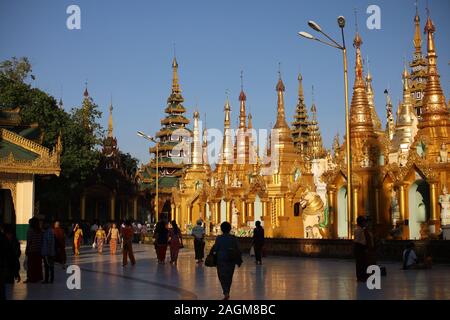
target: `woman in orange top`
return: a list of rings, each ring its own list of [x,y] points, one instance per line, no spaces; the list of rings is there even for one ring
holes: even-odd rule
[[[83,236],[83,232],[82,230],[79,226],[79,224],[76,224],[74,230],[74,243],[75,255],[79,255],[80,253],[80,248]]]
[[[102,252],[104,243],[106,238],[106,234],[101,225],[100,225],[97,230],[95,236],[95,241],[97,242],[98,252],[100,255]]]
[[[115,255],[116,253],[117,244],[119,239],[119,231],[114,222],[109,230],[108,234],[107,239],[109,238],[110,244],[110,253],[111,255]]]

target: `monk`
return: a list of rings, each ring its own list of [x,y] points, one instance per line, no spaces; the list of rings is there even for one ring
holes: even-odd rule
[[[66,267],[66,242],[64,230],[60,227],[60,223],[57,219],[57,221],[55,221],[53,229],[56,241],[56,251],[55,262],[59,263],[61,264],[63,269],[67,268]]]

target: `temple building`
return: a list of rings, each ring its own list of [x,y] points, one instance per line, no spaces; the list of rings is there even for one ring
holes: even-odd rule
[[[410,111],[409,102],[406,96],[409,90],[407,78],[407,72],[404,72],[404,99],[403,103],[406,107],[402,121],[406,130],[402,129],[400,149],[409,148],[406,160],[399,164],[395,162],[390,163],[384,168],[381,176],[385,200],[379,210],[385,214],[380,218],[386,224],[391,224],[393,229],[390,234],[393,238],[412,239],[427,239],[439,237],[444,231],[449,229],[449,201],[447,193],[447,187],[450,181],[450,165],[448,159],[448,146],[450,142],[450,121],[448,107],[441,86],[437,66],[437,57],[434,36],[436,29],[429,15],[425,27],[427,38],[427,63],[426,81],[421,112],[418,122],[418,130],[411,143],[415,128],[410,119]],[[415,22],[419,21],[417,14]]]
[[[345,151],[345,140],[335,159],[336,166],[322,175],[322,180],[327,184],[328,200],[330,215],[332,238],[351,238],[356,222],[356,218],[360,215],[373,217],[377,211],[378,196],[375,191],[378,182],[377,178],[380,167],[383,163],[382,150],[382,137],[372,118],[372,114],[376,112],[369,102],[366,85],[363,76],[363,67],[361,55],[362,38],[357,31],[353,44],[356,50],[355,79],[350,109],[350,137],[343,138],[351,140],[352,191],[352,213],[347,208],[347,183],[346,164],[348,157]]]
[[[284,84],[280,77],[276,86],[277,98],[277,118],[270,137],[270,145],[266,146],[267,154],[261,155],[256,151],[260,149],[255,143],[256,135],[253,130],[251,114],[246,117],[246,96],[242,88],[239,97],[239,125],[235,135],[231,127],[231,105],[227,98],[224,109],[224,132],[218,164],[209,174],[209,167],[199,163],[202,151],[205,155],[205,142],[201,147],[198,126],[198,112],[194,113],[193,145],[192,162],[180,182],[179,188],[173,188],[174,213],[183,230],[188,231],[199,217],[206,222],[208,231],[215,235],[221,222],[228,221],[232,224],[234,234],[242,236],[249,235],[255,221],[259,220],[263,222],[268,237],[305,237],[307,232],[313,233],[312,227],[306,231],[303,222],[308,214],[315,216],[322,214],[315,224],[316,232],[326,234],[327,230],[323,222],[328,219],[323,216],[324,205],[319,195],[315,191],[310,164],[300,157],[294,143],[291,130],[286,122],[284,102]],[[236,138],[233,145],[233,134]]]
[[[37,124],[25,125],[21,123],[20,113],[20,107],[12,110],[4,110],[0,111],[0,222],[16,225],[16,235],[19,240],[25,240],[28,227],[28,220],[37,214],[35,206],[35,176],[55,175],[59,176],[60,172],[60,155],[62,151],[61,137],[59,137],[55,147],[51,150],[41,145],[42,141],[42,132]]]
[[[228,96],[224,106],[223,134],[218,140],[220,144],[217,164],[211,163],[207,130],[201,127],[198,110],[193,113],[193,131],[190,138],[191,150],[188,161],[179,172],[177,185],[171,187],[169,196],[171,216],[175,218],[184,232],[189,232],[198,219],[203,219],[210,234],[217,234],[220,223],[226,221],[231,223],[234,235],[249,236],[255,221],[262,220],[267,237],[283,237],[353,239],[357,216],[365,216],[375,236],[382,239],[429,239],[450,238],[450,197],[448,190],[450,179],[450,165],[448,157],[448,147],[450,143],[450,112],[440,84],[434,36],[436,29],[429,15],[425,27],[427,38],[427,57],[423,57],[421,52],[420,19],[416,11],[414,40],[415,52],[411,75],[405,64],[402,74],[402,98],[395,109],[389,94],[386,90],[386,127],[383,128],[376,110],[371,71],[364,76],[362,57],[362,38],[357,30],[353,43],[355,50],[355,77],[350,109],[350,136],[345,135],[342,144],[337,134],[330,151],[324,149],[317,116],[317,107],[313,101],[309,117],[303,92],[302,75],[298,76],[298,100],[291,128],[286,121],[284,99],[285,87],[280,75],[276,86],[277,108],[275,124],[266,140],[253,129],[252,116],[246,112],[247,97],[241,84],[236,128],[232,128],[232,107]],[[347,191],[347,161],[351,161],[352,189]],[[350,139],[351,155],[346,154],[346,139]],[[348,191],[352,195],[351,211],[347,207]],[[174,84],[173,93],[180,89]]]
[[[70,205],[69,214],[69,219],[79,221],[98,221],[102,223],[109,221],[113,221],[117,222],[126,219],[142,220],[146,219],[145,214],[142,210],[146,207],[144,196],[138,193],[135,178],[135,173],[127,167],[124,157],[125,155],[120,152],[117,139],[114,134],[113,117],[113,105],[111,100],[109,108],[108,125],[107,134],[101,145],[101,155],[99,163],[92,174],[86,181],[83,189],[79,195],[79,199],[71,199],[74,205],[79,204],[79,211],[72,210],[72,205]],[[89,109],[93,102],[86,88],[82,106],[86,116],[89,116]]]
[[[155,137],[158,141],[158,148],[155,146],[150,147],[150,153],[154,155],[150,163],[141,167],[137,175],[140,182],[140,191],[150,190],[152,201],[151,208],[155,208],[154,203],[156,196],[156,185],[158,185],[158,213],[152,213],[156,220],[162,217],[171,220],[172,204],[172,188],[178,186],[178,181],[182,175],[186,160],[190,157],[188,150],[190,148],[179,147],[182,142],[187,142],[191,135],[191,131],[186,127],[190,122],[184,115],[186,110],[183,105],[184,99],[181,93],[178,76],[178,63],[174,56],[172,63],[173,75],[171,93],[167,100],[167,105],[165,109],[166,117],[161,120],[161,129],[157,132]],[[157,175],[156,168],[158,165],[158,184],[156,183]]]

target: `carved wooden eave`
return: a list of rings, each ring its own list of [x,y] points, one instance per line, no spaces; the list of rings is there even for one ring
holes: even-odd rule
[[[340,167],[336,167],[335,169],[329,170],[325,172],[321,175],[320,180],[328,185],[334,185],[340,174],[346,181],[347,179],[346,170],[344,170]],[[361,185],[362,181],[359,175],[353,170],[352,171],[352,185],[356,187]]]
[[[399,179],[400,175],[400,171],[399,173],[400,168],[397,163],[390,163],[390,164],[383,166],[380,172],[379,178],[379,185],[382,185],[387,177],[389,177],[394,183],[398,183],[402,180]]]
[[[11,143],[37,155],[36,159],[31,160],[15,159],[14,155],[11,153],[6,157],[0,158],[0,173],[14,173],[37,174],[47,175],[51,174],[60,175],[60,155],[62,151],[62,146],[60,136],[58,139],[56,146],[51,150],[4,128],[0,128],[0,139]]]
[[[434,166],[430,164],[427,160],[421,157],[413,150],[409,154],[408,160],[405,166],[399,168],[399,172],[398,181],[404,181],[409,173],[413,170],[419,171],[419,172],[425,179],[429,181],[433,181],[437,179],[439,173],[434,170]]]

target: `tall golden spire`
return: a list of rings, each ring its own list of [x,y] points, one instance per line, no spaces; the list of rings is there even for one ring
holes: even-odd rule
[[[302,80],[303,80],[302,76],[299,72],[298,79],[298,101],[296,107],[296,111],[294,115],[294,121],[290,124],[292,124],[292,135],[297,152],[299,152],[301,156],[306,156],[308,146],[309,128],[310,122],[308,118],[308,114],[306,105],[304,101],[304,96]]]
[[[366,92],[372,119],[373,125],[375,131],[379,136],[382,132],[382,125],[375,108],[374,97],[374,93],[372,85],[372,76],[370,72],[368,59],[367,58],[367,62],[368,70],[367,75],[365,79],[366,88]]]
[[[304,96],[302,80],[302,76],[299,72],[298,79],[299,84],[298,91],[298,97],[299,101],[304,101]]]
[[[192,163],[194,167],[195,167],[202,164],[202,148],[200,138],[199,117],[199,112],[195,111],[193,115],[194,120],[193,133],[193,141],[192,160],[191,164]]]
[[[387,119],[386,126],[386,133],[389,139],[390,140],[394,139],[393,138],[395,126],[393,112],[393,107],[392,103],[391,98],[387,89],[384,92],[386,99],[386,121]]]
[[[230,107],[228,96],[224,107],[225,118],[224,116],[224,134],[222,147],[221,160],[220,162],[223,164],[232,164],[233,162],[233,150],[232,131],[230,125],[230,119],[231,105]]]
[[[172,93],[181,93],[181,89],[180,89],[178,77],[178,64],[175,56],[173,59],[172,66],[173,70],[172,89]]]
[[[277,84],[276,89],[278,95],[277,112],[277,120],[275,125],[274,128],[288,128],[288,126],[285,117],[284,96],[285,87],[281,78],[281,72],[279,72],[279,79]]]
[[[375,136],[372,118],[363,77],[363,67],[361,55],[361,51],[362,39],[358,32],[357,32],[355,36],[353,44],[356,50],[355,76],[355,80],[353,88],[353,93],[350,111],[350,116],[351,138],[356,137],[362,134],[366,135]]]
[[[400,153],[407,153],[412,143],[417,132],[417,125],[418,121],[414,111],[412,101],[409,83],[410,76],[409,75],[405,64],[405,67],[402,75],[403,83],[403,101],[399,105],[393,139],[391,146],[391,151],[394,152],[400,151]]]
[[[427,50],[428,54],[427,57],[428,63],[427,82],[423,102],[424,107],[423,108],[422,120],[420,124],[420,128],[429,127],[435,127],[442,126],[446,127],[450,126],[449,115],[444,95],[440,83],[440,77],[437,68],[437,54],[436,56],[434,37],[435,27],[429,15],[425,27],[425,31],[427,34]]]
[[[113,110],[112,97],[111,100],[109,110],[108,128],[108,137],[112,138],[113,136],[113,118],[112,114]]]
[[[413,44],[414,42],[415,51],[416,53],[420,53],[420,55],[422,51],[421,47],[422,43],[420,27],[420,19],[418,9],[418,5],[417,0],[416,1],[416,14],[414,18],[415,28],[414,37]]]
[[[314,87],[312,87],[312,95],[313,99],[311,109],[312,116],[312,120],[309,127],[308,146],[308,154],[311,159],[317,159],[325,157],[326,153],[323,147],[321,133],[320,135],[320,130],[318,125],[317,116],[317,111],[316,106],[314,100]]]
[[[239,129],[245,130],[246,126],[246,108],[245,104],[246,100],[246,96],[243,89],[243,71],[241,71],[241,91],[239,97],[240,105],[239,124]]]

